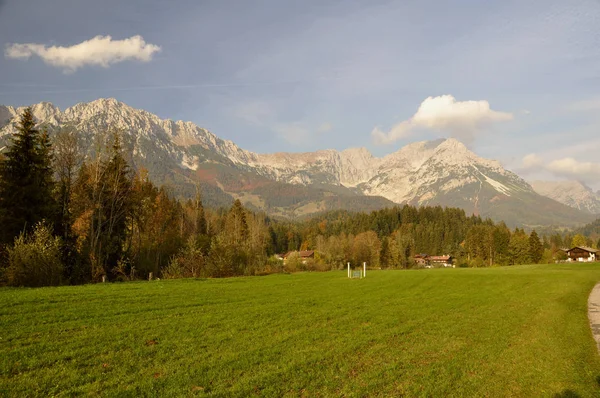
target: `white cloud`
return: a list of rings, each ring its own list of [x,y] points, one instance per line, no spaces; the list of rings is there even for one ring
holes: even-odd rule
[[[542,173],[546,175],[549,173],[555,177],[571,179],[581,181],[594,186],[600,179],[600,163],[581,161],[575,159],[571,157],[566,157],[547,162],[539,155],[533,153],[524,156],[521,162],[521,166],[518,171],[526,174],[537,174]]]
[[[42,44],[29,43],[21,44],[15,43],[6,45],[5,57],[15,59],[28,59],[32,56],[37,55],[47,64],[61,68],[66,72],[72,72],[87,65],[98,65],[106,68],[113,64],[133,59],[145,62],[150,61],[155,53],[161,50],[159,46],[145,42],[142,36],[137,35],[123,40],[112,40],[111,36],[99,36],[68,47],[56,46],[48,47]]]
[[[538,155],[534,153],[532,153],[523,157],[522,162],[523,169],[524,168],[529,170],[533,169],[537,169],[543,167],[543,163],[544,163],[543,159]]]
[[[401,122],[392,127],[390,131],[386,133],[377,127],[370,133],[377,144],[388,144],[411,135],[414,130],[424,128],[444,132],[465,142],[469,143],[480,130],[494,123],[514,119],[511,113],[495,111],[491,109],[488,101],[483,100],[477,101],[457,101],[451,94],[435,97],[429,97],[422,102],[417,111],[410,119]]]
[[[547,169],[558,176],[578,179],[584,181],[597,181],[600,176],[600,163],[588,162],[581,162],[569,157],[551,161],[547,166]]]

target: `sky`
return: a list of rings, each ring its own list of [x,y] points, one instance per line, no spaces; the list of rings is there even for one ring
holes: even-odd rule
[[[600,190],[600,35],[600,0],[455,0],[353,1],[205,0],[175,1],[0,0],[0,77],[0,104],[18,106],[48,101],[64,109],[74,104],[109,97],[169,119],[191,121],[245,149],[261,153],[307,151],[367,147],[376,157],[392,153],[408,143],[444,137],[457,137],[480,156],[497,160],[526,179],[576,179]]]

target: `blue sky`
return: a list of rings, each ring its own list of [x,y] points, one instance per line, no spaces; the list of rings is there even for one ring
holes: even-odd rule
[[[47,100],[62,108],[101,97],[112,97],[165,118],[189,120],[246,149],[258,152],[297,151],[364,146],[380,157],[414,141],[451,136],[459,137],[481,156],[493,158],[527,178],[576,178],[600,189],[600,165],[596,156],[600,149],[600,2],[596,0],[412,1],[166,1],[0,0],[0,32],[4,53],[0,60],[0,104],[25,105]],[[89,50],[93,46],[108,50],[104,56]],[[92,41],[97,36],[111,36],[110,42]],[[48,50],[53,46],[65,48],[59,55]],[[69,47],[83,43],[77,50]]]

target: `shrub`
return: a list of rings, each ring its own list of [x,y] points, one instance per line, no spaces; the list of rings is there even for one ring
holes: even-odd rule
[[[183,268],[180,264],[179,260],[175,257],[176,258],[172,258],[167,267],[163,268],[161,272],[163,279],[176,279],[183,278],[184,274]]]
[[[6,271],[8,284],[14,286],[28,286],[32,287],[56,285],[60,285],[63,272],[63,265],[61,261],[61,241],[59,237],[54,237],[49,226],[43,223],[38,223],[30,235],[26,235],[23,233],[15,239],[13,247],[8,248],[8,267]]]
[[[292,252],[294,253],[289,254],[285,261],[284,267],[284,271],[290,273],[292,273],[302,269],[303,265],[300,259],[299,253],[297,252]]]
[[[161,271],[162,276],[166,279],[187,278],[195,278],[201,276],[209,276],[205,267],[205,261],[204,256],[195,236],[191,236],[184,247],[180,250],[176,256],[171,259],[168,266]]]

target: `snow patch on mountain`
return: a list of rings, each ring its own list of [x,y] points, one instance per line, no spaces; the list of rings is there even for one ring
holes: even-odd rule
[[[40,125],[55,126],[71,125],[91,142],[97,134],[113,130],[122,131],[126,137],[127,145],[132,146],[134,157],[152,163],[155,168],[169,167],[176,169],[198,170],[202,162],[221,163],[277,181],[300,185],[323,184],[349,187],[366,195],[381,196],[397,203],[421,203],[440,199],[441,195],[456,193],[466,203],[476,199],[484,185],[508,197],[516,192],[533,192],[530,186],[515,174],[504,169],[499,162],[478,157],[458,140],[452,138],[417,142],[405,146],[381,158],[373,156],[366,148],[351,148],[343,151],[326,150],[304,153],[283,153],[259,154],[241,149],[231,141],[221,139],[209,131],[190,122],[166,120],[143,110],[135,109],[112,98],[77,104],[63,111],[48,102],[33,105],[34,116]],[[16,132],[17,117],[24,108],[0,107],[0,137]]]

